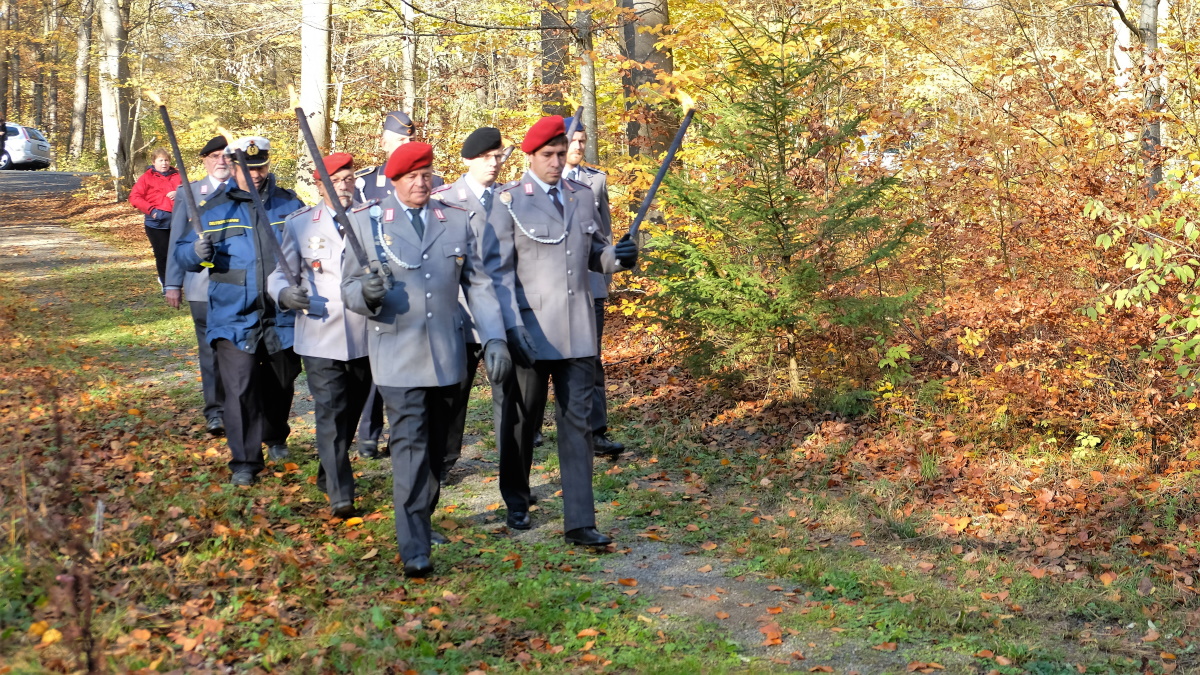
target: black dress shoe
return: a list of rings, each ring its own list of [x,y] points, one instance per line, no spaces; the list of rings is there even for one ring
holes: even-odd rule
[[[361,458],[366,459],[375,459],[379,457],[378,443],[374,441],[360,441],[358,445],[358,453]]]
[[[433,569],[429,557],[425,556],[417,556],[410,560],[404,562],[404,572],[406,577],[418,578],[427,576]]]
[[[222,418],[212,418],[207,420],[206,425],[206,432],[210,435],[216,437],[222,436],[225,434],[225,430]]]
[[[625,450],[625,446],[621,443],[610,439],[604,434],[594,434],[593,438],[594,442],[594,455],[601,456],[615,457]]]
[[[339,518],[347,518],[352,516],[355,511],[352,501],[342,501],[336,503],[331,506],[331,511],[333,516]]]
[[[585,527],[571,530],[564,534],[564,538],[567,543],[599,548],[600,547],[605,547],[613,542],[611,538],[601,533],[594,527]]]
[[[270,460],[275,461],[283,460],[288,458],[290,453],[286,444],[279,444],[275,445],[268,446],[268,456]]]
[[[528,511],[512,511],[507,514],[506,523],[509,528],[520,530],[527,530],[531,529],[531,520]]]
[[[251,471],[238,471],[233,474],[231,481],[232,484],[238,486],[248,486],[253,485],[256,481],[256,474]]]
[[[544,443],[544,438],[541,432],[539,430],[535,435],[533,443],[535,447],[541,447]]]
[[[450,540],[443,534],[436,531],[431,531],[431,544],[434,546],[439,546],[449,544]]]

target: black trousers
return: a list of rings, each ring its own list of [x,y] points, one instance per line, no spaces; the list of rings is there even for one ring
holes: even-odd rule
[[[188,305],[193,319],[198,345],[198,358],[204,402],[204,415],[207,420],[223,418],[224,393],[214,350],[207,340],[206,333],[208,309],[208,301],[189,301]]]
[[[301,362],[290,347],[272,355],[261,344],[255,353],[246,353],[229,340],[219,339],[213,344],[222,378],[225,400],[224,418],[227,442],[232,456],[228,466],[234,472],[247,470],[257,473],[265,467],[262,444],[275,445],[285,443],[290,430],[287,420],[290,414],[295,379],[301,371]]]
[[[371,386],[366,400],[358,427],[358,437],[360,444],[363,440],[378,442],[381,436],[384,422],[384,403],[375,386]]]
[[[317,484],[328,494],[331,504],[355,500],[355,487],[349,454],[349,448],[355,432],[356,422],[362,412],[372,382],[368,357],[346,361],[304,356],[303,363],[315,407],[316,442],[320,463]]]
[[[439,499],[439,483],[437,478],[442,469],[442,457],[449,425],[451,409],[457,396],[458,386],[432,387],[388,387],[380,385],[376,387],[384,402],[391,427],[389,442],[392,469],[395,525],[401,558],[406,561],[421,555],[428,556],[431,551],[431,517]]]
[[[514,365],[514,373],[502,386],[504,390],[503,417],[497,427],[500,462],[499,488],[509,511],[528,511],[530,500],[529,474],[532,466],[534,437],[540,426],[551,382],[554,386],[558,451],[564,508],[564,531],[596,526],[592,485],[593,438],[589,424],[595,377],[595,363],[592,357],[572,359],[537,361],[531,369]]]
[[[158,278],[161,284],[165,278],[167,258],[170,242],[170,231],[169,226],[166,228],[157,228],[146,226],[144,228],[148,239],[150,243],[155,260]]]
[[[467,411],[469,406],[470,394],[473,387],[477,370],[483,355],[483,346],[477,343],[467,343],[466,351],[467,378],[459,385],[452,412],[450,428],[448,433],[442,472],[439,476],[440,481],[446,477],[461,456]],[[502,415],[503,392],[500,387],[492,387],[493,407],[493,421],[500,420]]]
[[[601,435],[607,433],[608,422],[604,368],[602,358],[602,343],[605,315],[605,298],[594,299],[595,320],[597,340],[597,354],[595,358],[595,368],[592,409],[590,417],[590,426],[593,433]]]

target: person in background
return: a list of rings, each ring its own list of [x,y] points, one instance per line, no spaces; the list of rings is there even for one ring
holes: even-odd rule
[[[171,240],[171,222],[176,192],[181,183],[180,173],[170,165],[170,156],[167,150],[161,147],[154,150],[152,154],[152,164],[136,182],[129,195],[129,202],[145,215],[144,224],[147,237],[150,242],[155,259],[157,275],[161,288],[164,284],[166,272],[168,250]]]

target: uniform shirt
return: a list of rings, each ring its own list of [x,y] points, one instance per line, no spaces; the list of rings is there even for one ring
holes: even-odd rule
[[[308,291],[310,306],[307,312],[296,313],[294,350],[299,355],[347,361],[367,356],[366,333],[366,317],[346,310],[341,295],[343,259],[347,256],[355,258],[331,207],[323,202],[319,206],[302,209],[286,218],[281,249],[290,268],[300,272],[303,287]],[[277,304],[281,292],[290,285],[282,267],[277,265],[268,280],[269,295]],[[365,205],[345,210],[352,224],[358,220],[363,223],[359,230],[370,231],[370,225]]]
[[[277,187],[273,173],[261,193],[270,223],[262,223],[250,195],[239,189],[228,187],[206,202],[200,213],[202,230],[214,243],[213,267],[209,269],[209,311],[206,337],[210,344],[219,339],[228,339],[244,352],[253,353],[261,343],[272,353],[293,346],[294,312],[279,310],[268,294],[267,277],[275,269],[277,262],[265,237],[281,238],[285,217],[305,205],[290,191]],[[175,243],[174,258],[185,271],[198,272],[204,269],[194,249],[197,233],[190,230]]]

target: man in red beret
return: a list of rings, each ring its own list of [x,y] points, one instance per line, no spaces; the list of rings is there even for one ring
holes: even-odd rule
[[[302,356],[315,409],[316,442],[320,462],[318,485],[328,496],[334,517],[346,518],[354,512],[355,485],[348,450],[372,382],[366,342],[366,317],[346,311],[341,294],[343,263],[347,248],[342,229],[335,219],[334,198],[340,202],[352,222],[361,222],[363,231],[371,229],[367,211],[350,209],[354,192],[353,156],[336,152],[322,159],[336,193],[330,196],[314,170],[314,175],[323,203],[292,213],[285,221],[282,248],[288,268],[301,271],[302,286],[291,286],[281,266],[276,267],[268,280],[269,293],[279,306],[297,311],[294,351]]]
[[[367,317],[367,341],[372,377],[386,407],[391,428],[389,443],[392,465],[396,531],[406,576],[420,577],[431,573],[432,514],[438,500],[441,465],[458,385],[466,376],[466,342],[457,308],[460,288],[465,294],[484,348],[484,364],[493,383],[506,381],[512,366],[505,340],[504,324],[491,277],[485,272],[477,240],[471,228],[467,211],[451,203],[431,202],[433,148],[425,143],[410,142],[395,149],[384,168],[394,190],[380,205],[370,207],[370,224],[355,222],[356,230],[364,241],[372,241],[370,272],[366,272],[353,260],[344,261],[342,295],[347,308]]]
[[[500,491],[508,509],[507,524],[514,529],[530,529],[529,506],[533,500],[529,484],[534,437],[540,425],[550,380],[555,386],[558,451],[564,504],[564,530],[566,542],[595,547],[607,546],[612,540],[597,530],[592,489],[593,436],[590,420],[598,340],[588,271],[607,274],[633,268],[637,258],[637,245],[626,237],[614,247],[606,235],[592,189],[585,184],[562,179],[568,147],[564,122],[560,116],[544,117],[531,127],[521,144],[530,165],[522,178],[499,189],[488,219],[485,241],[495,237],[495,258],[489,250],[489,270],[494,275],[515,364],[515,375],[504,386],[503,416],[497,428],[500,457]]]

